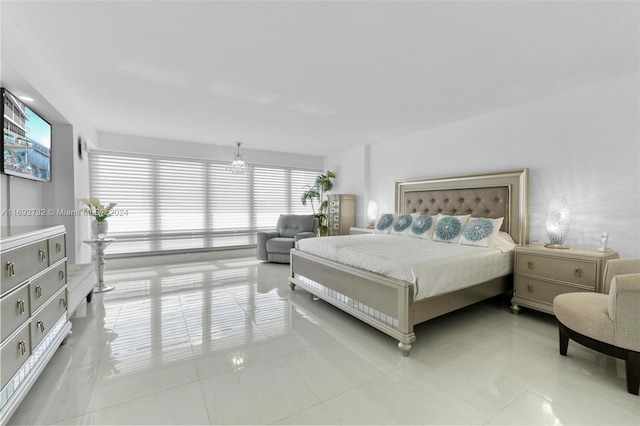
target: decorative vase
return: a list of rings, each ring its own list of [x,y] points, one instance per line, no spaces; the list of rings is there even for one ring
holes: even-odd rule
[[[108,221],[106,220],[101,221],[93,220],[92,223],[92,237],[95,239],[103,239],[105,238],[108,231]]]

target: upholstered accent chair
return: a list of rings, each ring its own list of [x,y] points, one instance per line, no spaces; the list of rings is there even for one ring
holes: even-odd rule
[[[318,228],[318,220],[312,215],[291,215],[281,214],[278,219],[275,230],[263,231],[257,233],[257,256],[258,260],[280,263],[290,263],[290,250],[295,247],[295,243],[302,238],[316,237]]]
[[[640,383],[640,259],[614,259],[607,262],[604,273],[605,294],[581,292],[561,294],[553,300],[554,312],[559,322],[559,345],[560,354],[566,356],[570,339],[592,349],[617,358],[625,360],[627,391],[638,396]]]

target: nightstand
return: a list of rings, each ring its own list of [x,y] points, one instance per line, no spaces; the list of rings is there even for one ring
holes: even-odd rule
[[[588,248],[550,249],[541,244],[526,244],[515,248],[514,281],[514,292],[511,309],[515,314],[519,313],[522,306],[553,314],[553,299],[560,294],[570,292],[604,292],[603,285],[603,272],[606,261],[610,259],[615,259],[619,257],[617,252],[610,250],[604,252]]]
[[[375,232],[375,228],[369,228],[355,227],[351,227],[350,230],[350,235],[366,234],[373,233]]]

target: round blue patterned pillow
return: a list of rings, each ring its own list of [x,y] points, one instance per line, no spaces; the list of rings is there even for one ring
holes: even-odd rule
[[[484,218],[474,218],[469,221],[464,230],[463,235],[466,240],[473,241],[479,241],[486,238],[492,234],[494,229],[492,221],[488,219]]]
[[[378,220],[375,226],[375,232],[378,233],[389,233],[394,220],[394,215],[392,214],[382,214]]]
[[[433,220],[432,216],[426,215],[418,215],[413,221],[408,235],[412,236],[426,238],[430,238],[430,231],[433,226]]]
[[[459,240],[464,226],[469,217],[468,215],[462,216],[455,216],[443,215],[437,221],[434,233],[434,240],[453,243],[457,243]]]
[[[498,218],[494,219],[490,218],[470,218],[462,233],[462,237],[460,241],[461,244],[468,245],[488,247],[490,243],[489,239],[493,236],[498,234],[504,218]]]
[[[391,233],[400,235],[405,234],[409,231],[413,221],[413,217],[408,214],[404,214],[397,217],[393,223],[392,229]]]

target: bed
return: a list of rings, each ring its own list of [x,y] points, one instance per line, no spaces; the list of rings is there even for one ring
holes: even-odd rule
[[[299,287],[398,340],[398,347],[404,356],[408,356],[416,339],[413,326],[488,298],[513,291],[512,272],[473,285],[417,299],[415,285],[405,280],[391,277],[352,266],[295,248],[291,252],[289,283],[292,289]],[[504,218],[500,230],[508,234],[516,244],[528,243],[528,168],[500,172],[397,181],[395,185],[395,211],[401,213],[416,213],[432,215],[471,215],[471,217]],[[354,238],[359,237],[354,235],[328,238]]]

